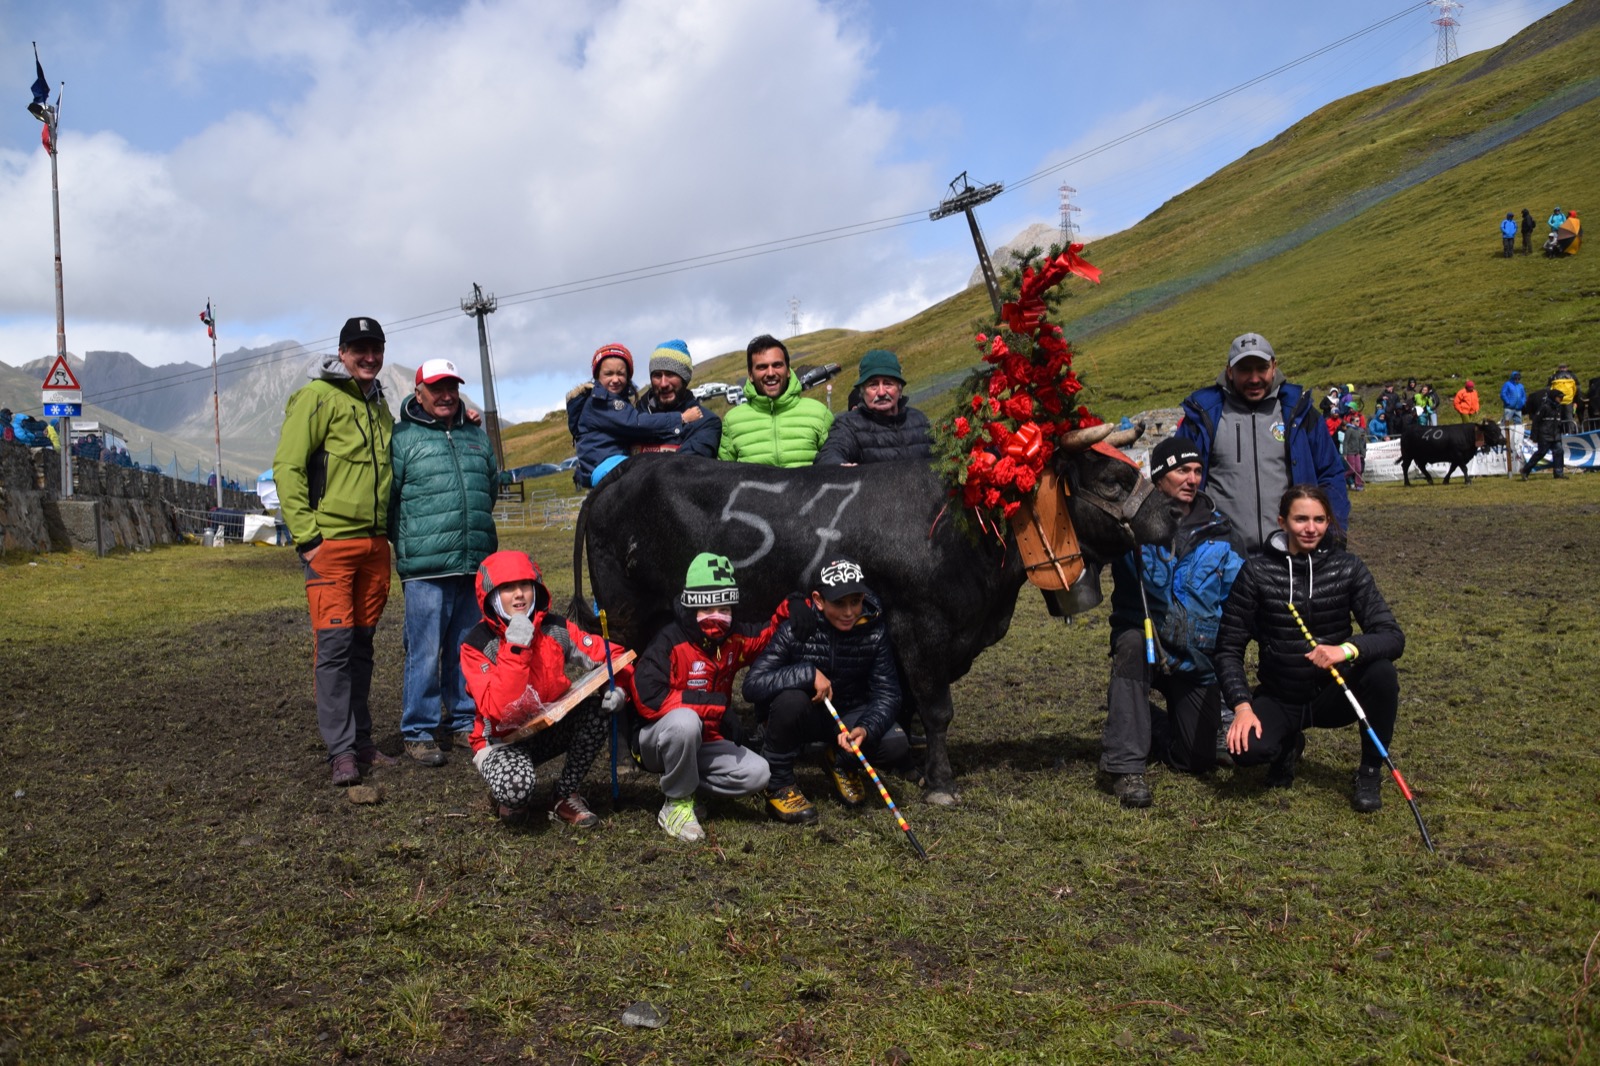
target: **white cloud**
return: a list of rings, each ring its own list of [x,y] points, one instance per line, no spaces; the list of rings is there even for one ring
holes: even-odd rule
[[[667,336],[727,337],[782,330],[790,294],[853,322],[905,305],[881,294],[880,272],[902,246],[893,232],[536,302],[516,303],[513,293],[916,209],[939,184],[923,166],[896,161],[897,116],[858,98],[869,45],[818,0],[755,4],[626,0],[603,7],[494,0],[466,5],[454,14],[369,27],[323,3],[204,6],[204,44],[189,41],[198,7],[171,3],[167,25],[180,79],[226,79],[231,64],[280,65],[306,74],[304,95],[228,115],[163,155],[138,150],[114,133],[67,130],[61,161],[69,349],[126,349],[148,363],[197,358],[196,313],[209,295],[218,302],[229,346],[264,339],[257,323],[309,340],[330,336],[351,312],[393,320],[452,308],[475,280],[507,300],[490,320],[505,406],[534,407],[541,374],[582,376],[594,346],[613,338],[645,350]],[[43,324],[46,352],[54,343],[46,155],[0,153],[0,230],[14,236],[0,248],[0,357],[22,360],[38,353],[27,341]],[[458,316],[392,338],[392,358],[407,363],[435,353],[470,359],[477,349],[470,319]]]

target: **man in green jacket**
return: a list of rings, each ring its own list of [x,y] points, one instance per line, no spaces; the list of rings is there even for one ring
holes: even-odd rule
[[[746,402],[728,411],[723,420],[723,431],[718,453],[719,459],[782,467],[810,466],[826,439],[833,420],[832,412],[821,402],[802,396],[799,378],[790,370],[788,352],[783,343],[768,334],[755,337],[747,347],[747,367],[749,378],[744,390]]]
[[[333,785],[357,784],[362,768],[395,762],[373,745],[369,706],[375,629],[388,597],[390,552],[386,534],[391,482],[390,440],[393,424],[378,378],[384,362],[385,340],[381,326],[371,317],[350,318],[340,332],[338,356],[322,357],[309,373],[313,380],[290,396],[273,466],[283,516],[302,560],[315,644],[315,693],[319,729],[329,752]]]
[[[405,604],[401,731],[407,755],[424,766],[441,766],[448,758],[438,739],[448,739],[451,747],[469,752],[476,708],[464,688],[460,667],[460,644],[482,616],[475,585],[478,565],[498,548],[493,512],[498,490],[498,472],[491,442],[483,429],[467,419],[459,392],[463,380],[450,359],[429,359],[417,371],[414,395],[405,402],[391,444],[393,473],[389,529]]]

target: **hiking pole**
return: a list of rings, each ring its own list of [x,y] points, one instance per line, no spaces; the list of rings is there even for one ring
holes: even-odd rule
[[[620,794],[618,775],[619,728],[616,714],[610,716],[610,750],[611,794],[615,811]],[[609,640],[608,622],[605,610],[599,609],[598,616],[602,633],[603,649],[606,659],[608,692],[616,689],[612,660],[612,652]]]
[[[1156,656],[1153,623],[1150,612],[1142,575],[1140,575],[1138,581],[1141,600],[1144,615],[1143,625],[1146,659],[1148,665],[1154,667],[1156,663]]]
[[[852,751],[875,785],[881,797],[920,859],[926,861],[929,857],[891,797],[876,771],[869,762],[856,743],[848,741],[849,731],[830,699],[824,698],[823,703],[842,735],[846,737]]]
[[[1356,714],[1368,737],[1387,765],[1399,790],[1410,807],[1425,845],[1432,854],[1435,850],[1414,797],[1405,780],[1393,761],[1388,751],[1376,735],[1363,709],[1338,669],[1330,665],[1329,670]],[[1287,607],[1313,649],[1317,646],[1317,642],[1292,601]]]

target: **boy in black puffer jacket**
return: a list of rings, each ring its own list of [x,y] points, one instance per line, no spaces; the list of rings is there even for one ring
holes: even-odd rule
[[[836,556],[823,563],[809,599],[794,609],[748,672],[742,689],[746,701],[768,708],[764,756],[772,771],[766,794],[769,815],[790,825],[816,821],[817,811],[795,784],[794,762],[807,742],[835,738],[838,750],[829,747],[824,766],[842,801],[852,808],[864,802],[868,793],[849,745],[859,744],[869,761],[890,765],[907,757],[910,742],[896,722],[901,696],[891,641],[878,601],[868,588],[860,565],[846,556]],[[829,697],[849,730],[848,738],[839,732],[821,701]]]

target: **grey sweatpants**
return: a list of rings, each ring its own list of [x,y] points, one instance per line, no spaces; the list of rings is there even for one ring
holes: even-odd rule
[[[1107,694],[1107,717],[1102,738],[1101,770],[1111,774],[1144,773],[1152,756],[1181,772],[1201,774],[1214,768],[1221,701],[1218,685],[1200,685],[1179,676],[1160,675],[1146,662],[1143,632],[1128,630],[1118,635],[1113,653],[1112,675]],[[1153,710],[1148,698],[1154,685],[1168,700],[1166,750],[1152,751]]]
[[[670,800],[691,796],[701,789],[719,795],[734,797],[752,794],[766,787],[770,774],[767,762],[760,755],[729,740],[704,741],[701,718],[691,708],[681,707],[669,712],[661,718],[645,724],[640,734],[640,758],[645,769],[660,775],[662,791]]]

